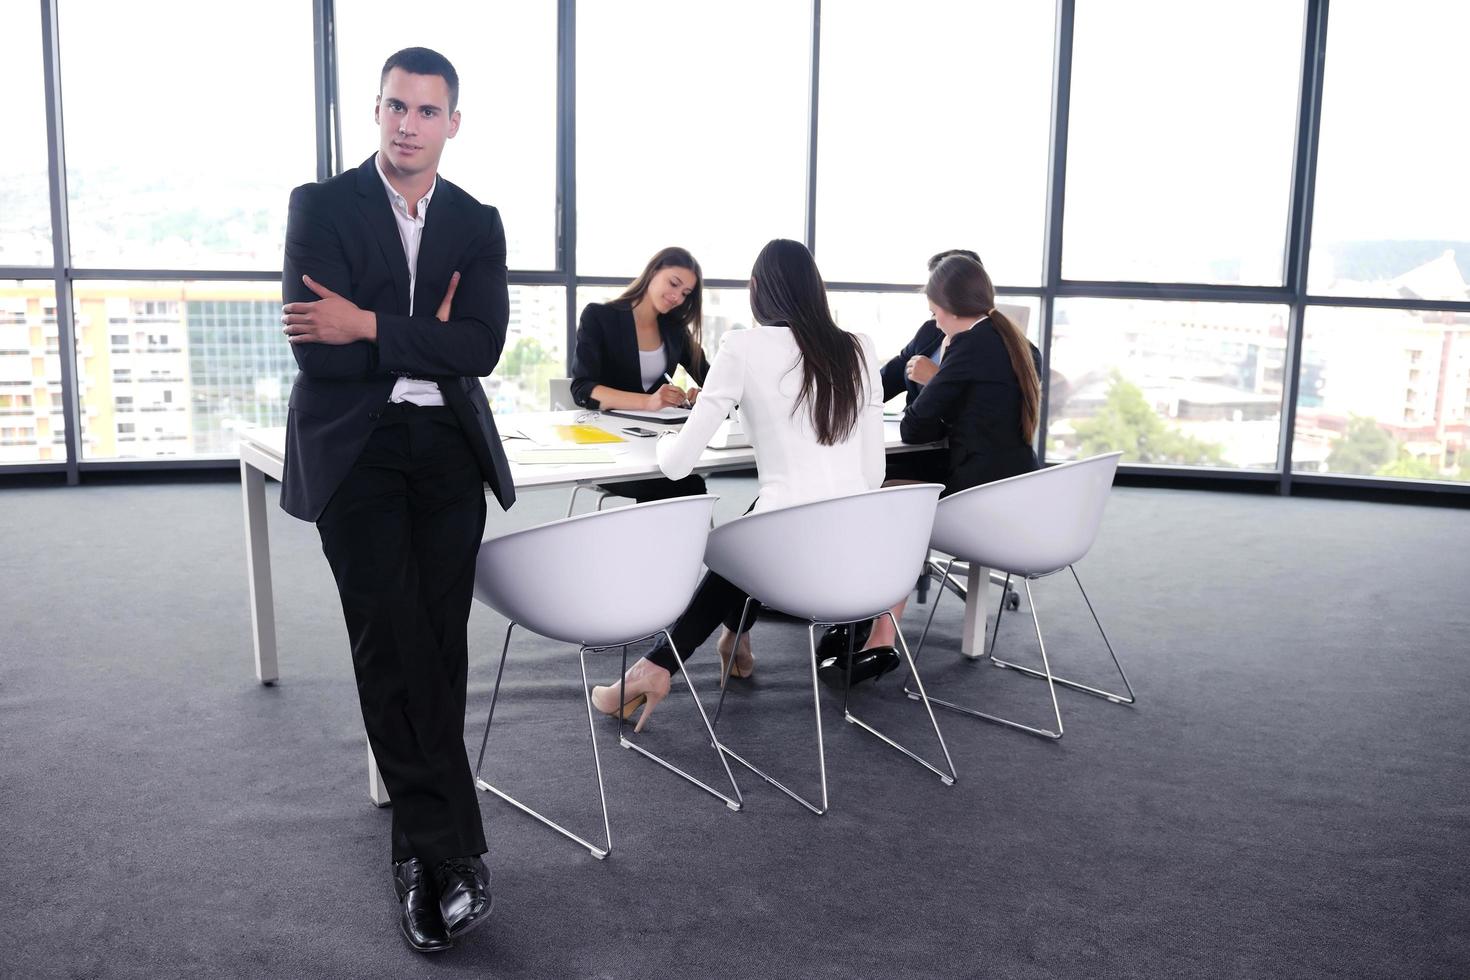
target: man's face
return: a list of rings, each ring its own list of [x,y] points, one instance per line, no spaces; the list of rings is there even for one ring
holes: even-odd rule
[[[380,129],[380,157],[385,171],[411,177],[436,172],[446,140],[456,135],[460,120],[459,111],[449,112],[449,92],[447,83],[441,76],[416,74],[394,67],[383,84],[374,115]]]

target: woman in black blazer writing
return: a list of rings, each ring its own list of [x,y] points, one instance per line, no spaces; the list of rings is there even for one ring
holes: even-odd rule
[[[667,381],[681,364],[697,385],[702,384],[709,367],[701,342],[702,273],[696,259],[685,249],[671,246],[656,253],[636,280],[616,299],[606,304],[591,303],[582,311],[574,353],[571,390],[576,404],[590,409],[647,411],[692,405],[698,395],[698,386],[686,391]],[[701,477],[692,475],[681,480],[653,479],[609,485],[605,490],[643,502],[706,492]]]
[[[936,326],[944,337],[937,365],[928,357],[913,358],[908,367],[908,379],[924,386],[905,411],[900,431],[904,443],[921,443],[948,438],[944,495],[1037,469],[1039,465],[1032,444],[1040,413],[1040,354],[1016,325],[995,308],[995,291],[989,275],[979,261],[961,253],[942,258],[932,270],[925,291]],[[888,656],[895,638],[891,621],[884,616],[876,620],[863,651],[883,649]],[[903,602],[894,609],[895,618],[902,613]],[[888,663],[897,667],[896,655]]]

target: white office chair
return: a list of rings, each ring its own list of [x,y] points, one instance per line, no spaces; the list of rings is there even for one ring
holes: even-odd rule
[[[933,548],[977,564],[1006,573],[1007,588],[1012,575],[1022,579],[1031,609],[1042,660],[1042,671],[995,658],[995,643],[1006,602],[1003,594],[987,654],[995,665],[1047,681],[1056,720],[1056,731],[1021,724],[938,698],[927,699],[934,704],[1041,737],[1059,740],[1064,731],[1054,685],[1061,685],[1119,703],[1135,703],[1135,695],[1075,571],[1074,564],[1086,555],[1098,535],[1101,519],[1121,453],[1116,452],[1050,467],[971,488],[948,497],[938,503],[931,541]],[[1070,569],[1128,692],[1124,696],[1052,675],[1030,583],[1064,569]],[[921,652],[943,589],[935,595],[915,656]],[[922,692],[909,692],[911,697],[922,697]]]
[[[751,596],[742,610],[741,633],[755,601],[807,620],[821,790],[821,806],[812,803],[721,743],[722,751],[818,815],[827,812],[828,798],[816,657],[816,628],[889,615],[888,609],[907,594],[924,562],[936,502],[942,486],[914,483],[746,516],[726,523],[710,533],[705,561],[708,567]],[[932,709],[925,698],[925,708],[947,765],[947,774],[849,712],[850,675],[843,706],[845,721],[857,725],[937,774],[947,786],[954,783],[955,770]],[[897,639],[912,671],[915,667],[900,632]],[[914,677],[924,700],[922,683],[915,670]]]
[[[549,411],[570,411],[578,408],[571,391],[572,378],[548,378]],[[578,484],[572,488],[566,513],[567,518],[572,516],[578,495],[584,492],[592,494],[596,501],[595,510],[600,512],[608,497],[613,496],[611,492],[599,486],[590,484]]]
[[[476,770],[476,786],[498,796],[585,847],[599,860],[611,852],[612,842],[586,667],[586,654],[621,648],[626,672],[627,646],[668,634],[667,628],[685,611],[699,580],[715,496],[703,495],[648,503],[560,520],[482,542],[477,561],[474,596],[509,619]],[[512,632],[518,626],[560,642],[578,644],[586,706],[607,843],[600,847],[559,825],[480,777]],[[619,741],[717,797],[735,811],[741,808],[740,792],[724,755],[717,753],[734,795],[729,797],[628,739],[619,715]],[[660,542],[660,574],[654,579],[631,575],[606,575],[602,570],[624,560],[656,540]],[[712,745],[717,745],[711,725],[687,672],[681,671]]]

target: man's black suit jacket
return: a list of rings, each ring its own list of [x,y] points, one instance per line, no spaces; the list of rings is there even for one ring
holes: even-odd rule
[[[922,391],[924,387],[908,378],[905,370],[908,360],[917,355],[932,356],[940,347],[945,337],[932,318],[924,323],[901,352],[886,363],[881,371],[885,402],[906,391],[905,405],[911,405]]]
[[[294,344],[292,350],[300,369],[290,394],[281,507],[291,515],[314,522],[356,462],[399,376],[434,379],[463,429],[483,475],[504,508],[514,503],[514,487],[491,412],[479,380],[494,369],[505,343],[509,310],[504,229],[497,211],[440,177],[422,231],[411,317],[408,266],[396,222],[373,157],[327,182],[299,186],[291,193],[283,273],[283,302],[308,302],[318,299],[301,280],[303,274],[377,315],[377,340],[340,345]],[[434,316],[455,270],[462,274],[447,323]]]
[[[634,314],[630,304],[614,302],[609,304],[589,303],[582,312],[576,339],[572,369],[571,392],[577,405],[597,410],[601,406],[590,394],[598,384],[622,391],[642,391],[641,366]],[[687,329],[672,317],[659,316],[658,324],[665,351],[665,372],[672,375],[679,365],[684,366],[697,386],[702,385],[708,372],[708,360],[701,349],[696,365]],[[660,377],[650,389],[655,390],[665,383]]]

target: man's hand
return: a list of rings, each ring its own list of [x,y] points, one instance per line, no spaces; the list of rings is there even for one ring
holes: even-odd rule
[[[283,331],[291,343],[318,343],[330,345],[345,345],[361,340],[376,341],[376,315],[371,311],[362,310],[350,301],[303,275],[303,283],[319,297],[318,301],[284,304],[282,321],[285,326]],[[445,303],[453,296],[453,282]]]
[[[911,380],[920,385],[927,385],[939,369],[932,359],[924,355],[915,355],[907,362],[905,370],[906,376]]]

